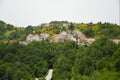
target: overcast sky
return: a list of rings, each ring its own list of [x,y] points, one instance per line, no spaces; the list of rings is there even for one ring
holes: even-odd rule
[[[38,25],[42,23],[49,23],[47,22],[58,20],[56,21],[66,20],[72,22],[80,22],[78,23],[85,22],[83,23],[93,22],[95,23],[100,21],[103,22],[110,22],[119,24],[119,17],[120,19],[119,12],[119,0],[0,0],[0,20],[2,20],[10,24],[12,24],[16,26],[25,26],[23,27],[30,25]]]

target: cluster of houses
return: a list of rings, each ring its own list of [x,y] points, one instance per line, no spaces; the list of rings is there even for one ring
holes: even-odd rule
[[[79,45],[87,45],[91,44],[96,40],[93,38],[88,38],[83,34],[81,34],[83,33],[77,30],[75,30],[70,34],[69,34],[66,32],[64,31],[60,33],[62,34],[57,34],[52,37],[52,41],[55,42],[60,42],[69,41],[67,40],[72,41],[78,42],[76,43]]]
[[[72,33],[74,37],[75,35],[78,46],[79,45],[87,45],[91,44],[96,40],[93,38],[88,38],[81,32],[77,30],[74,30]]]
[[[43,33],[39,35],[37,34],[30,34],[26,37],[26,41],[20,41],[19,44],[27,45],[28,44],[32,42],[33,41],[40,41],[48,39],[50,36],[49,34]]]
[[[50,36],[49,34],[45,33],[41,33],[40,35],[36,34],[30,34],[26,37],[26,41],[20,41],[19,44],[22,44],[27,45],[27,44],[32,42],[33,41],[40,41],[48,39],[50,42],[62,42],[69,41],[73,41],[77,42],[78,45],[86,45],[87,43],[87,45],[91,44],[96,40],[93,38],[88,38],[83,34],[81,34],[83,33],[77,30],[73,30],[75,31],[72,31],[72,33],[68,33],[65,31],[64,31],[59,34],[55,34],[54,36]]]
[[[68,34],[68,33],[64,31],[62,32],[60,33],[62,34],[56,34],[52,37],[52,41],[55,42],[60,42],[69,41],[67,40],[72,41],[76,41],[76,37],[75,39],[72,34]]]
[[[39,35],[37,34],[33,35],[35,34],[29,34],[26,38],[26,42],[29,43],[33,41],[40,41],[48,39],[50,36],[49,34],[43,33]]]

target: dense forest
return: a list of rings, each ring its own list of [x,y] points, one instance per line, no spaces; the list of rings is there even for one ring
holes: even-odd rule
[[[31,26],[31,25],[24,28],[22,27],[17,27],[10,24],[6,24],[5,22],[1,21],[0,22],[0,80],[35,80],[35,78],[39,78],[40,80],[44,80],[49,68],[53,68],[53,73],[52,80],[120,80],[120,43],[115,44],[112,40],[113,39],[120,39],[120,26],[116,24],[108,23],[109,22],[103,23],[99,22],[95,24],[91,23],[75,23],[64,21],[53,21],[48,24],[44,23],[40,25],[36,26]],[[82,32],[85,36],[89,38],[91,37],[97,39],[90,46],[84,45],[78,45],[75,41],[55,42],[51,42],[48,40],[38,41],[34,41],[26,45],[21,45],[17,42],[26,40],[26,36],[29,34],[34,34],[47,33],[51,36],[55,34],[59,34],[61,31],[65,31],[69,33],[70,33],[74,30],[78,30]],[[60,27],[64,24],[69,24],[67,28],[66,27],[62,28]],[[11,44],[10,42],[11,40],[15,41]]]

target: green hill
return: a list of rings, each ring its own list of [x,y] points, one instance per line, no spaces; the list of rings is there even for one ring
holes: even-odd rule
[[[75,23],[64,21],[53,21],[49,23],[44,23],[40,25],[36,26],[28,26],[24,28],[22,27],[16,27],[12,25],[6,23],[2,21],[0,21],[0,80],[35,80],[35,78],[39,78],[42,80],[44,80],[49,68],[53,68],[53,73],[52,80],[120,80],[120,45],[119,41],[120,37],[120,26],[116,24],[108,23],[102,23],[100,22],[95,24],[91,23]],[[84,33],[85,39],[87,39],[92,38],[96,40],[93,43],[88,46],[89,45],[79,45],[78,46],[77,41],[68,40],[56,42],[51,42],[52,38],[56,35],[59,36],[63,31],[70,35],[70,34],[77,39],[81,40],[81,36],[74,36],[74,35],[73,31],[77,31],[82,32],[83,35]],[[41,33],[45,33],[50,35],[50,38],[43,40],[33,41],[26,45],[20,45],[19,42],[22,41],[26,41],[26,37],[30,34],[37,36],[38,35],[43,34]],[[115,42],[118,41],[118,43]]]

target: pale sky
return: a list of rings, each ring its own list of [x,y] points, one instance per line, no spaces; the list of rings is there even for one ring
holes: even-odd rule
[[[70,22],[76,22],[80,23],[82,22],[86,23],[91,22],[95,23],[100,21],[103,22],[108,22],[120,24],[119,21],[120,16],[119,15],[119,0],[0,0],[0,20],[2,20],[7,23],[12,24],[16,26],[21,26],[25,27],[29,25],[38,25],[42,23],[48,23],[51,21],[55,21],[55,20],[59,21],[66,20]]]

